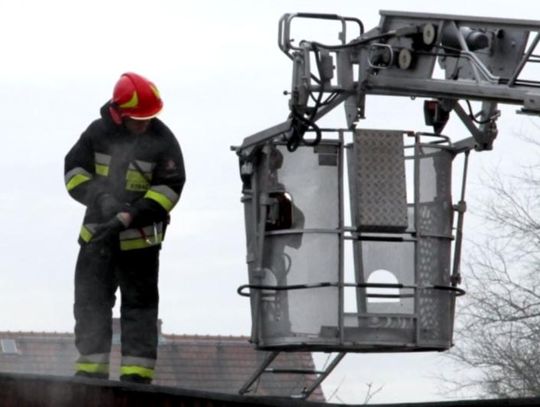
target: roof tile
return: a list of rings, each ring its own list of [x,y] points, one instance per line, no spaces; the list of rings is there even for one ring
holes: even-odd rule
[[[266,352],[256,351],[245,336],[185,335],[174,335],[164,334],[160,339],[156,369],[155,383],[160,385],[188,389],[237,393],[266,356]],[[5,354],[0,352],[0,371],[5,372],[67,376],[74,375],[74,362],[78,355],[74,345],[74,335],[69,333],[23,332],[0,332],[0,339],[15,339],[19,353],[15,354]],[[286,395],[297,394],[313,382],[315,375],[271,374],[264,374],[255,385],[256,391],[249,394],[266,395]],[[278,356],[273,367],[314,369],[313,361],[310,353],[289,352]],[[120,361],[120,346],[113,345],[111,355],[111,378],[117,380]],[[319,388],[311,395],[310,400],[324,401],[323,391]]]

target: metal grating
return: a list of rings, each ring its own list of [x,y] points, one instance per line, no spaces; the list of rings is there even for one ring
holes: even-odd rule
[[[352,154],[349,158],[349,173],[351,189],[351,206],[354,225],[361,231],[396,232],[404,231],[407,227],[407,208],[403,138],[403,132],[399,131],[377,130],[357,130],[355,133]]]

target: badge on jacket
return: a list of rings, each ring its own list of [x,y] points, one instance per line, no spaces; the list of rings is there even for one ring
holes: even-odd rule
[[[177,169],[177,166],[173,159],[169,159],[165,164],[165,169],[168,171],[173,171]]]

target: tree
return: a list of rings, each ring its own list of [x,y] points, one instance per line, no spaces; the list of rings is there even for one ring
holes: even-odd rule
[[[458,301],[461,305],[456,316],[456,347],[447,354],[470,373],[453,381],[454,388],[473,390],[482,396],[498,398],[540,396],[540,174],[535,166],[522,171],[521,176],[491,176],[489,182],[489,196],[481,211],[488,233],[478,242],[470,244],[463,274],[467,295]]]

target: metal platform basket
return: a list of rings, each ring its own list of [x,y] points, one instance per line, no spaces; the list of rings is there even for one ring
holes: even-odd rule
[[[337,137],[323,139],[315,146],[301,145],[293,152],[277,141],[267,142],[258,148],[248,166],[242,164],[249,283],[239,288],[239,293],[250,297],[253,323],[252,340],[260,350],[303,350],[341,352],[391,352],[445,350],[452,346],[455,298],[464,292],[458,286],[460,239],[464,205],[452,203],[452,165],[456,155],[469,150],[455,150],[445,137],[392,130],[358,130],[352,133],[352,142],[345,144],[345,131],[337,131]],[[347,248],[352,254],[353,281],[346,281]],[[345,206],[350,210],[350,226],[345,225]]]

